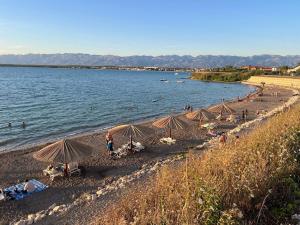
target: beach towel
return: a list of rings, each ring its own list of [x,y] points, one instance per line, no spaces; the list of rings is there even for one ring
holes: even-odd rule
[[[48,188],[48,186],[34,179],[29,180],[35,185],[35,190],[32,192],[23,193],[22,190],[24,190],[25,182],[23,183],[18,184],[4,189],[4,192],[9,192],[11,197],[16,200],[20,200],[34,193],[43,191],[44,190],[47,188]],[[15,191],[16,189],[17,191],[17,192]]]

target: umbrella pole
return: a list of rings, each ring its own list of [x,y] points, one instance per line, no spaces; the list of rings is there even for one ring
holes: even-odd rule
[[[133,144],[132,145],[133,140],[132,139],[132,135],[130,135],[130,150],[132,150]]]
[[[67,177],[68,177],[68,163],[65,163],[64,172],[64,176]]]

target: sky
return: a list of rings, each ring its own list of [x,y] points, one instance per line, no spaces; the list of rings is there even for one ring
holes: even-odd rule
[[[104,55],[110,54],[123,56],[134,55],[168,55],[172,54],[185,55],[236,55],[245,56],[263,54],[300,55],[300,0],[294,0],[0,0],[0,54],[55,53],[84,53]]]

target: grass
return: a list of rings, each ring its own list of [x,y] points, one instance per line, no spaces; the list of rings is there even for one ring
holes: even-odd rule
[[[229,82],[237,82],[249,79],[252,75],[258,75],[263,74],[263,71],[242,71],[222,72],[215,72],[211,71],[213,72],[198,72],[192,73],[192,79],[207,81]]]
[[[114,225],[118,224],[161,225],[224,224],[276,224],[285,223],[288,217],[298,209],[300,205],[299,173],[300,129],[300,106],[272,118],[266,123],[240,139],[238,143],[230,141],[224,146],[209,150],[200,156],[189,154],[180,167],[164,167],[150,183],[147,187],[140,187],[134,192],[128,195],[108,209],[105,217],[98,220],[98,224]]]

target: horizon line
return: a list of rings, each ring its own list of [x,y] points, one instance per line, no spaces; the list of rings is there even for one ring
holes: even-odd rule
[[[299,54],[288,54],[284,55],[278,54],[273,54],[265,53],[261,54],[245,55],[224,54],[200,54],[196,55],[188,54],[164,54],[160,55],[142,54],[123,55],[111,54],[101,54],[85,53],[79,52],[75,53],[69,52],[65,52],[63,53],[16,53],[0,54],[0,56],[17,56],[36,55],[75,55],[77,54],[95,56],[105,56],[124,57],[157,57],[174,56],[178,56],[182,57],[187,56],[193,57],[206,56],[223,56],[240,57],[244,57],[265,56],[278,56],[282,57],[295,56],[300,56],[300,52]]]

